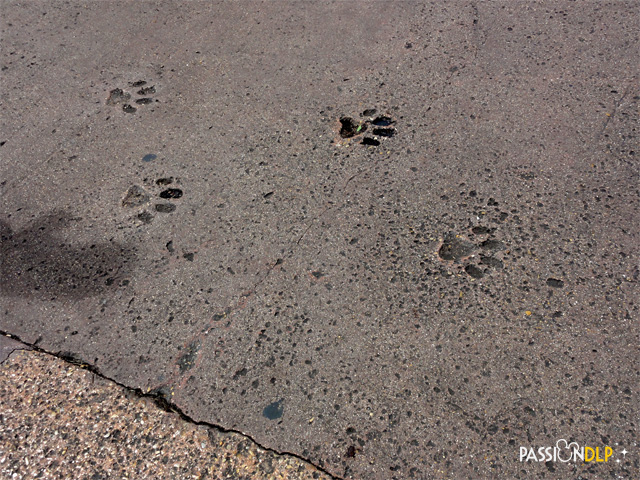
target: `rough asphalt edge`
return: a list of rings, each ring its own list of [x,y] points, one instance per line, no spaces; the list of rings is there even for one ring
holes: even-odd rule
[[[222,426],[205,421],[197,421],[186,414],[176,405],[165,398],[162,394],[151,391],[147,393],[138,388],[131,388],[105,375],[96,367],[78,360],[61,352],[50,352],[34,344],[27,343],[17,336],[4,331],[0,330],[0,335],[20,343],[21,345],[8,352],[7,357],[0,359],[0,364],[4,363],[7,359],[14,351],[23,349],[30,350],[48,355],[61,360],[64,362],[90,372],[95,375],[133,394],[138,398],[142,398],[151,399],[157,407],[169,413],[175,413],[184,421],[193,425],[202,426],[224,433],[234,433],[246,438],[262,449],[280,455],[287,455],[295,458],[312,466],[324,474],[335,480],[345,480],[341,477],[335,476],[322,467],[295,453],[285,451],[281,451],[261,444],[250,435],[238,430],[226,428]]]

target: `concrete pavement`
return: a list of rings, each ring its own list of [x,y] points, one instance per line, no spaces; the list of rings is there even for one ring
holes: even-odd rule
[[[631,478],[638,473],[638,162],[638,10],[636,2],[364,2],[7,2],[2,2],[2,116],[0,126],[1,330],[56,356],[82,363],[125,386],[164,398],[194,420],[245,433],[270,450],[293,453],[339,478],[382,479],[429,478]],[[559,440],[615,452],[605,463],[522,458],[522,448],[554,447]]]

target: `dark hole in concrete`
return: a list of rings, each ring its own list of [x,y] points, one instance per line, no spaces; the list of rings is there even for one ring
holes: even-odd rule
[[[273,191],[269,192],[268,192],[264,194],[263,193],[263,198],[266,199],[270,198],[274,193]]]
[[[501,241],[492,239],[490,239],[481,243],[480,245],[483,249],[492,250],[496,251],[504,249],[504,245]]]
[[[155,86],[148,86],[150,87],[145,87],[141,89],[136,93],[139,95],[147,95],[156,93],[156,91]]]
[[[159,195],[161,198],[168,199],[177,199],[182,197],[184,192],[180,189],[174,188],[168,188],[160,193]]]
[[[548,286],[555,288],[562,288],[564,285],[564,281],[558,279],[552,278],[548,278],[546,282]]]
[[[369,137],[364,137],[361,143],[362,144],[364,145],[379,146],[381,142],[376,139]]]
[[[129,104],[125,104],[124,106],[123,104],[123,111],[126,113],[134,113],[138,110],[136,108]]]
[[[504,265],[502,261],[496,258],[488,256],[481,256],[481,260],[480,263],[487,266],[499,269],[502,269]]]
[[[366,117],[370,117],[376,114],[377,113],[377,109],[373,108],[371,109],[366,109],[366,110],[362,112],[361,116]]]
[[[453,235],[448,235],[445,239],[443,244],[438,251],[438,255],[444,260],[451,261],[458,261],[472,253],[475,246],[458,238]]]
[[[383,127],[389,126],[396,122],[392,119],[393,118],[386,116],[383,115],[376,117],[371,123],[376,126]]]
[[[154,99],[146,97],[148,98],[143,98],[135,100],[135,103],[139,105],[144,105],[149,104],[153,102],[153,100]]]
[[[473,233],[477,235],[481,235],[490,233],[491,229],[488,228],[483,226],[474,226],[472,229],[472,233]]]
[[[396,134],[396,130],[393,128],[376,128],[374,129],[373,130],[373,134],[376,135],[384,137],[392,137]]]
[[[171,213],[175,211],[176,210],[176,206],[172,204],[156,204],[155,206],[155,210],[160,213]]]
[[[340,120],[342,126],[340,132],[340,136],[343,138],[350,138],[364,132],[366,129],[366,124],[360,124],[353,119],[349,117],[341,117]]]
[[[150,224],[152,221],[154,217],[150,212],[145,211],[140,213],[137,216],[139,220],[140,220],[145,224]]]
[[[147,82],[143,80],[139,80],[141,81],[137,81],[129,84],[133,87],[138,87],[146,85]]]
[[[165,178],[161,178],[156,180],[156,184],[158,185],[165,186],[170,184],[174,181],[173,177],[167,177]]]
[[[484,273],[481,269],[474,265],[467,265],[465,268],[466,273],[470,275],[472,277],[478,279],[484,277]]]

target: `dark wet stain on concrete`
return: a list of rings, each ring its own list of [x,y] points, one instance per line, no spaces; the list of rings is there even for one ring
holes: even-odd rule
[[[383,137],[392,137],[394,136],[396,132],[394,128],[374,128],[372,133],[375,135]]]

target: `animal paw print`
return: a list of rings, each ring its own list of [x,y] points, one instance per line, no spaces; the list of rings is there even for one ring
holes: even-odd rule
[[[107,105],[113,105],[122,104],[122,108],[125,113],[134,113],[137,111],[137,107],[131,105],[132,94],[119,88],[115,89],[111,90],[107,101]],[[153,98],[149,96],[156,93],[155,85],[151,85],[147,86],[147,82],[142,80],[130,83],[130,87],[140,89],[135,93],[142,98],[135,99],[134,103],[139,106],[151,104],[153,102]]]
[[[466,273],[473,278],[479,279],[490,273],[491,269],[503,269],[503,262],[498,258],[497,254],[506,248],[503,242],[490,237],[483,240],[481,239],[492,234],[494,230],[479,226],[472,228],[471,232],[475,241],[469,241],[466,236],[460,235],[447,234],[442,242],[438,251],[438,255],[440,259],[450,264],[450,266],[457,266],[463,268]]]
[[[159,213],[171,213],[175,211],[177,207],[173,201],[183,196],[183,190],[174,186],[170,187],[174,182],[179,183],[179,180],[172,177],[164,177],[158,179],[146,188],[136,185],[131,186],[124,195],[122,202],[122,206],[126,208],[136,208],[141,207],[145,209],[137,215],[138,220],[145,224],[150,224],[155,216],[146,209],[152,200],[152,195],[147,189],[159,191],[157,195],[160,199],[169,201],[165,202],[160,201],[154,204],[154,210]],[[146,178],[145,183],[150,183]]]
[[[341,138],[346,139],[357,137],[361,137],[360,144],[371,146],[379,146],[383,139],[393,137],[397,132],[393,125],[397,122],[389,115],[377,115],[377,109],[368,109],[360,114],[361,120],[356,120],[351,117],[344,116],[339,119],[341,126],[339,134]]]

